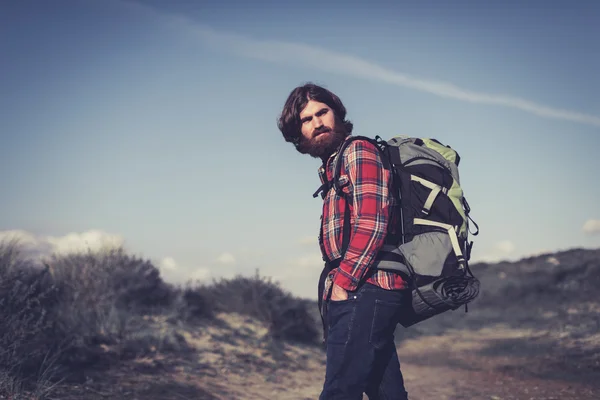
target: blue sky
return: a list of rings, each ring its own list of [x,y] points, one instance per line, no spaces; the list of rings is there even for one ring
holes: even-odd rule
[[[377,2],[339,5],[334,2],[300,2],[285,6],[275,2],[199,2],[194,1],[7,1],[0,3],[0,180],[3,190],[0,224],[2,235],[17,234],[33,245],[58,250],[101,243],[122,243],[132,252],[156,261],[168,281],[254,273],[256,267],[294,293],[313,298],[321,263],[316,240],[321,203],[310,196],[318,186],[317,160],[297,153],[276,128],[276,119],[290,90],[308,80],[324,85],[341,96],[357,134],[388,137],[398,134],[434,137],[458,150],[461,156],[461,182],[481,232],[475,239],[473,260],[514,259],[544,251],[600,246],[600,187],[595,176],[600,168],[600,77],[600,2],[547,1],[486,3],[470,1],[438,2]]]

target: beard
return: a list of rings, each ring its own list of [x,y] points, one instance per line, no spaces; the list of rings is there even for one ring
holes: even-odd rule
[[[308,154],[314,158],[326,159],[337,150],[348,135],[348,134],[344,129],[342,124],[335,124],[339,126],[332,129],[327,127],[317,130],[311,139],[308,139],[302,136],[300,141],[296,149],[302,154]]]

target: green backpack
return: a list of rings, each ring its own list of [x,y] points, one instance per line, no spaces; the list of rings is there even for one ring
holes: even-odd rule
[[[450,147],[430,138],[418,138],[401,135],[384,142],[378,135],[375,139],[359,136],[354,136],[345,141],[337,156],[332,183],[339,195],[345,195],[337,185],[341,170],[341,160],[345,148],[354,140],[366,140],[372,143],[379,149],[385,166],[392,171],[393,188],[400,204],[399,235],[394,243],[387,240],[377,256],[373,267],[384,270],[393,270],[409,275],[412,283],[413,297],[412,307],[405,314],[401,324],[406,327],[446,311],[456,309],[470,302],[479,294],[479,282],[473,275],[468,264],[473,243],[469,241],[469,234],[476,236],[479,232],[479,228],[469,215],[471,210],[461,187],[458,168],[461,156]],[[469,222],[473,222],[478,231],[470,233]]]

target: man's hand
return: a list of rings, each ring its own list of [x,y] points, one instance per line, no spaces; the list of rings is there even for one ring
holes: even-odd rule
[[[346,290],[334,283],[332,288],[331,299],[333,301],[340,301],[348,299],[348,294]]]

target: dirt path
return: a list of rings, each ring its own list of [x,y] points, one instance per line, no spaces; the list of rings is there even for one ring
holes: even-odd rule
[[[404,341],[399,346],[403,372],[410,398],[415,400],[424,399],[455,400],[511,400],[572,399],[583,400],[600,399],[600,369],[588,371],[561,370],[560,358],[542,346],[535,346],[541,334],[526,330],[517,330],[499,326],[475,331],[457,331],[438,336],[430,336]],[[295,400],[318,399],[324,374],[324,355],[318,350],[291,346],[285,351],[290,360],[297,360],[299,368],[292,372],[294,366],[288,363],[285,367],[265,373],[259,371],[247,374],[225,374],[213,377],[201,386],[213,393],[228,392],[218,399],[245,399],[249,400],[268,399]],[[523,340],[531,344],[527,352],[515,345]]]
[[[506,368],[520,364],[521,360],[508,358],[498,359],[478,356],[477,362],[468,366],[460,366],[461,362],[467,365],[473,356],[459,351],[450,358],[445,357],[443,353],[439,353],[437,358],[431,352],[429,360],[421,360],[417,348],[432,344],[415,342],[403,344],[400,350],[404,359],[402,367],[410,399],[469,400],[525,400],[558,399],[588,400],[600,398],[600,386],[554,379],[550,380],[519,373],[519,368]],[[306,352],[311,358],[304,368],[293,372],[287,369],[273,371],[266,375],[254,373],[244,375],[226,374],[206,380],[201,386],[211,393],[224,393],[218,399],[222,400],[245,399],[249,400],[270,399],[293,400],[316,400],[320,392],[324,371],[324,359],[320,353]]]
[[[324,374],[324,354],[319,348],[287,345],[274,351],[271,341],[265,340],[266,329],[244,318],[228,315],[223,317],[224,326],[181,332],[192,349],[186,353],[165,355],[158,353],[119,364],[107,371],[89,371],[86,384],[62,386],[55,394],[55,399],[116,399],[163,400],[167,399],[246,400],[317,400],[320,392]],[[410,399],[463,400],[511,400],[572,399],[583,400],[600,399],[600,368],[578,370],[571,364],[561,363],[559,356],[539,344],[540,335],[534,332],[497,326],[477,331],[457,331],[438,336],[427,336],[403,341],[399,346],[402,368]],[[521,346],[523,342],[532,344],[526,352]]]
[[[500,363],[496,360],[480,358],[478,363],[472,369],[458,366],[457,361],[468,361],[469,356],[457,354],[445,366],[443,357],[432,360],[432,364],[412,361],[416,354],[411,351],[404,351],[405,359],[402,365],[406,385],[410,399],[469,400],[526,400],[557,399],[588,400],[600,398],[600,387],[578,382],[563,381],[556,379],[550,380],[501,370],[511,360],[505,359]],[[217,398],[224,400],[229,399],[247,399],[316,400],[320,392],[324,371],[322,363],[313,360],[308,366],[313,368],[306,370],[301,370],[293,373],[287,370],[277,371],[268,376],[253,374],[242,377],[233,375],[221,377],[202,386],[208,389],[219,386],[223,389],[229,388],[229,393]],[[404,346],[400,351],[407,350]]]

